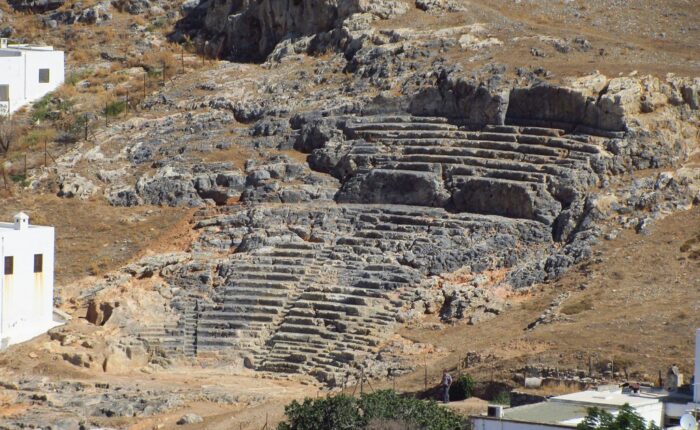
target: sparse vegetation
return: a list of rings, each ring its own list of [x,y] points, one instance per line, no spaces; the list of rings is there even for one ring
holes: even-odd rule
[[[16,125],[11,118],[7,117],[0,117],[0,153],[7,154],[14,143],[17,139],[19,135],[19,131]]]
[[[593,309],[593,303],[591,298],[587,297],[579,301],[569,304],[564,305],[561,310],[561,313],[568,315],[575,315],[580,313],[586,311]]]
[[[510,393],[507,391],[503,390],[498,393],[492,400],[492,402],[496,404],[510,406],[511,396],[510,398]]]
[[[121,114],[125,111],[126,107],[126,102],[121,100],[116,100],[106,104],[103,110],[103,114],[110,117],[115,117]]]

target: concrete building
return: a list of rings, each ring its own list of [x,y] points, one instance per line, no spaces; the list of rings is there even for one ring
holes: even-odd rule
[[[14,223],[0,223],[0,348],[28,340],[59,324],[53,319],[54,239],[54,228],[30,225],[28,216],[22,212],[14,216]]]
[[[599,390],[591,390],[554,397],[544,402],[512,408],[506,408],[501,411],[497,409],[488,416],[473,417],[473,430],[536,430],[569,429],[573,428],[585,418],[589,408],[596,407],[606,410],[614,416],[623,405],[628,404],[648,422],[653,421],[658,425],[664,422],[662,398],[669,393],[658,391],[623,392],[622,388],[614,387],[604,387]]]
[[[7,115],[17,110],[23,106],[40,98],[59,87],[64,81],[64,52],[56,51],[50,46],[10,45],[6,39],[0,39],[0,115]]]
[[[490,405],[488,415],[472,417],[473,430],[535,430],[572,429],[583,420],[591,407],[598,407],[615,415],[623,405],[628,404],[648,423],[652,421],[662,428],[669,429],[680,429],[681,416],[689,415],[700,416],[700,384],[694,383],[690,386],[682,386],[682,376],[675,364],[669,371],[667,378],[673,380],[666,383],[673,389],[665,390],[660,388],[642,387],[634,390],[614,386],[553,397],[543,402],[510,408]],[[695,371],[694,381],[700,381],[700,329],[696,330]],[[697,430],[697,426],[690,426],[690,430]]]

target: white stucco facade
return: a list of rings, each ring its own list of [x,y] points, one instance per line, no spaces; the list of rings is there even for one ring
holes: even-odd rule
[[[29,218],[23,213],[16,215],[13,223],[0,223],[0,348],[28,340],[57,325],[53,318],[54,266],[54,227],[34,226],[29,224]]]
[[[64,81],[65,70],[64,61],[64,52],[56,51],[50,46],[10,45],[3,38],[0,42],[0,115],[12,113],[28,103],[36,101],[48,93],[58,88]]]

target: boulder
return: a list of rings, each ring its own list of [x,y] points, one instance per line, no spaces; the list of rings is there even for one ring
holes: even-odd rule
[[[561,210],[561,204],[550,195],[542,185],[530,183],[511,181],[499,181],[488,178],[465,178],[457,182],[457,189],[453,196],[452,200],[455,210],[462,212],[469,212],[499,215],[509,217],[537,220],[546,224],[552,224]]]
[[[72,198],[76,197],[82,200],[88,199],[97,191],[97,187],[89,180],[76,173],[67,173],[59,175],[59,189],[58,196],[61,197]]]
[[[65,2],[65,0],[9,0],[8,2],[15,10],[23,12],[27,12],[42,13],[48,11],[54,10],[60,8]]]
[[[181,425],[199,423],[203,422],[203,418],[200,416],[196,414],[192,413],[188,413],[181,417],[176,423],[177,425]]]
[[[127,346],[119,344],[112,344],[106,349],[103,365],[103,371],[106,373],[122,373],[141,368],[149,363],[149,354],[143,346],[139,345],[131,345]]]
[[[415,4],[417,8],[426,12],[433,13],[454,12],[467,10],[455,0],[416,0]]]
[[[490,124],[504,124],[509,101],[507,90],[486,84],[482,81],[460,77],[444,69],[438,76],[437,84],[420,91],[412,99],[408,109],[409,113],[419,116],[444,116],[450,118],[458,118],[462,122],[478,127]],[[499,81],[499,75],[497,74],[485,82],[494,83]]]
[[[337,201],[342,202],[384,204],[395,204],[425,206],[442,207],[449,199],[449,195],[444,188],[442,180],[437,174],[430,172],[407,171],[375,169],[366,174],[356,176],[346,183],[338,194]]]
[[[118,302],[114,303],[106,302],[98,302],[95,300],[91,300],[88,305],[88,308],[86,314],[86,320],[93,324],[102,326],[107,322],[112,315],[114,309],[120,306]]]

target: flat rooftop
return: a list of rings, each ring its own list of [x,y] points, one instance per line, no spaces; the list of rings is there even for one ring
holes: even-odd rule
[[[15,229],[15,224],[13,223],[4,222],[0,222],[0,233],[4,230],[8,230],[17,231],[19,231]],[[30,229],[50,228],[54,228],[53,227],[47,226],[33,225],[31,224],[27,226]]]
[[[620,407],[627,403],[633,407],[656,403],[668,396],[667,391],[658,390],[650,391],[644,390],[637,393],[624,393],[620,390],[608,391],[598,391],[591,390],[568,394],[551,398],[550,401],[559,402],[577,403],[584,404],[588,406],[603,406]]]
[[[545,402],[517,407],[504,409],[503,419],[516,422],[548,424],[552,425],[576,427],[577,424],[587,416],[589,406],[580,404],[554,402],[550,400]],[[602,409],[611,410],[615,408],[607,408]],[[478,417],[482,419],[488,417]]]
[[[668,397],[669,393],[663,390],[647,390],[636,393],[623,393],[621,389],[596,391],[591,390],[553,397],[544,402],[511,408],[504,408],[502,419],[515,422],[574,427],[586,417],[589,408],[596,407],[612,412],[627,404],[634,408],[658,403]],[[498,418],[482,416],[476,418],[498,420]]]
[[[5,47],[0,49],[8,51],[54,51],[53,46],[34,45],[24,44],[10,44]]]

